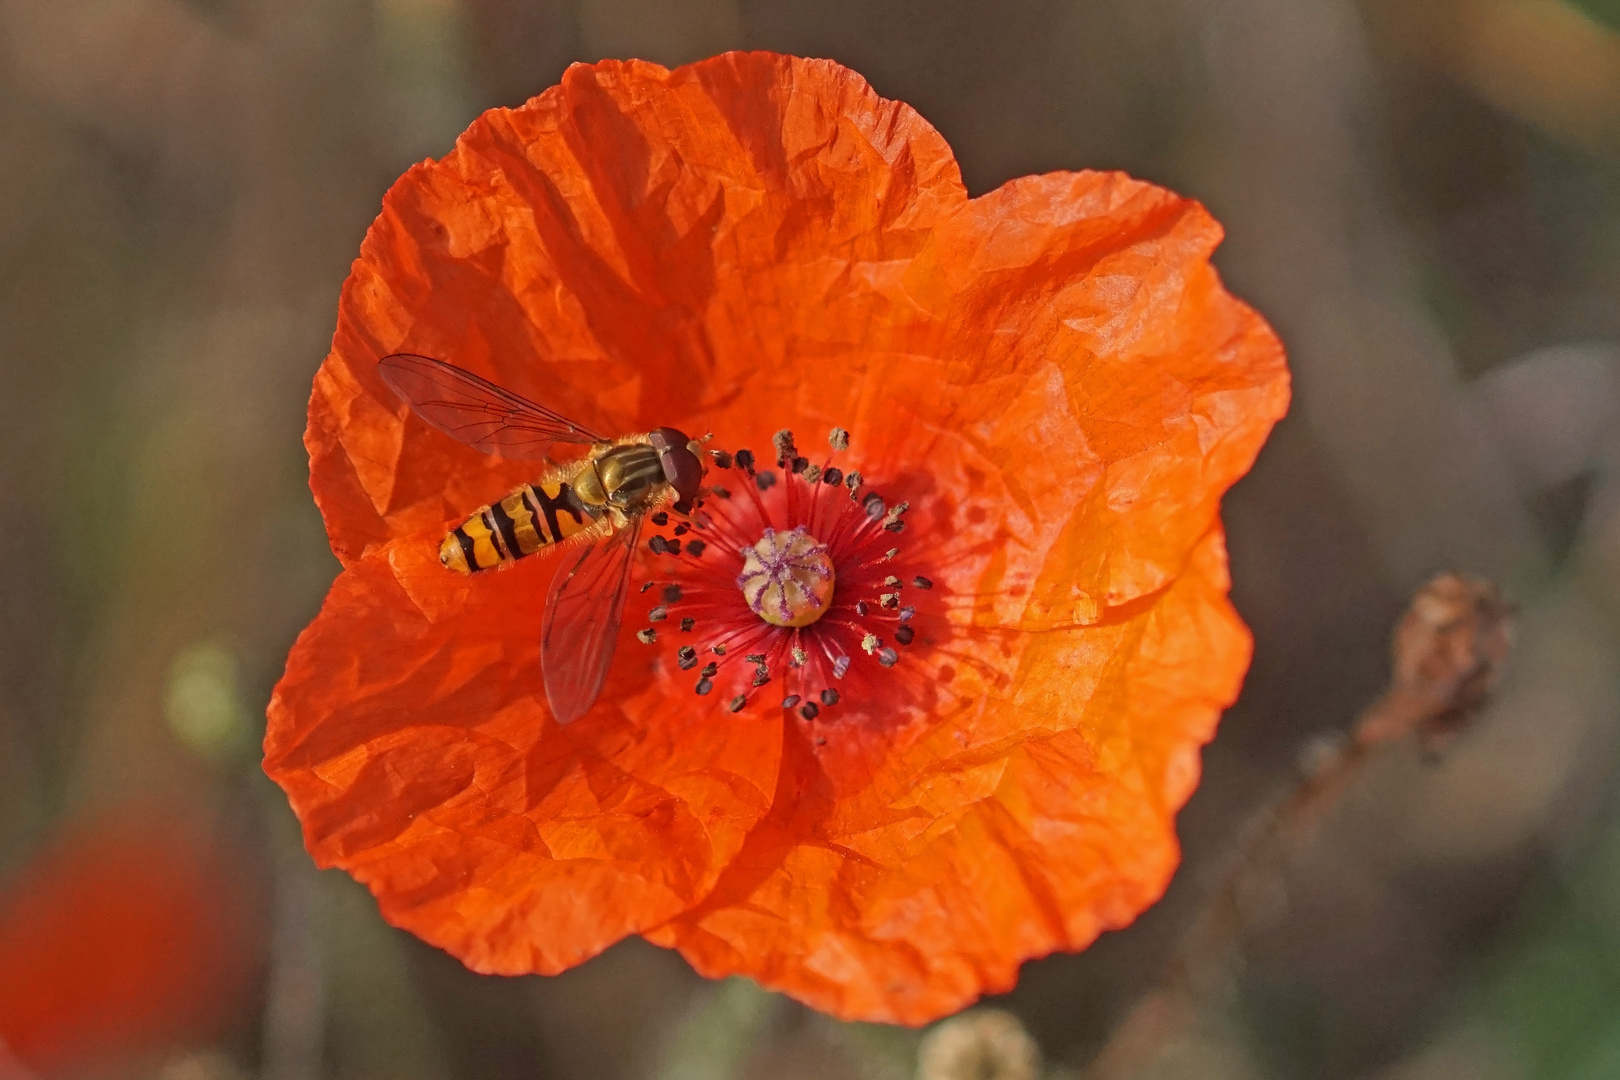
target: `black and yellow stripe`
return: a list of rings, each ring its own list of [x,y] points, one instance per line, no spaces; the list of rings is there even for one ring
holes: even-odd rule
[[[446,536],[440,547],[440,561],[447,567],[465,574],[487,569],[536,553],[594,524],[596,519],[566,480],[560,480],[522,485],[494,504],[482,507]]]

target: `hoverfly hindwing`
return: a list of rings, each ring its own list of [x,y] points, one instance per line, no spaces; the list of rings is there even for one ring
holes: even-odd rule
[[[551,442],[587,444],[606,441],[601,435],[551,410],[458,367],[425,356],[402,353],[382,357],[378,367],[383,380],[427,423],[448,435],[483,452],[517,458],[543,458]]]
[[[609,539],[590,545],[571,567],[557,571],[547,601],[542,634],[541,662],[547,696],[554,718],[561,724],[569,723],[585,713],[596,700],[608,671],[615,650],[622,613],[629,591],[630,573],[640,529],[640,518],[633,520]]]

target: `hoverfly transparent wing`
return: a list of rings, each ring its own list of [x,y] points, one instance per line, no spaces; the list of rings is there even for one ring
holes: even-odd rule
[[[587,444],[606,441],[601,435],[555,412],[465,370],[425,356],[403,353],[382,357],[378,367],[383,380],[427,423],[448,435],[483,452],[517,458],[543,458],[551,442]]]
[[[541,662],[548,702],[557,723],[568,724],[585,713],[596,700],[607,674],[615,649],[623,610],[629,592],[631,568],[640,530],[640,518],[635,518],[612,537],[588,546],[576,562],[556,574],[548,597],[542,633]]]

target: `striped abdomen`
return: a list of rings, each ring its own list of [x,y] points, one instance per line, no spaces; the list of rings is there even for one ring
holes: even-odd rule
[[[446,536],[440,548],[440,560],[446,567],[464,573],[490,569],[543,550],[596,523],[567,481],[556,481],[522,485],[497,502],[480,509]]]

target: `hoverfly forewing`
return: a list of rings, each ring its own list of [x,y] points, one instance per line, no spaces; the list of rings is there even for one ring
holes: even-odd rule
[[[630,574],[641,525],[637,517],[607,540],[590,545],[571,567],[557,571],[548,597],[542,634],[541,662],[548,702],[557,723],[567,724],[584,714],[596,700],[614,656],[622,613],[630,588]]]
[[[444,433],[483,452],[517,458],[540,458],[552,442],[587,444],[606,441],[601,435],[555,412],[458,367],[421,355],[401,353],[382,357],[378,369],[385,382],[427,423]]]

